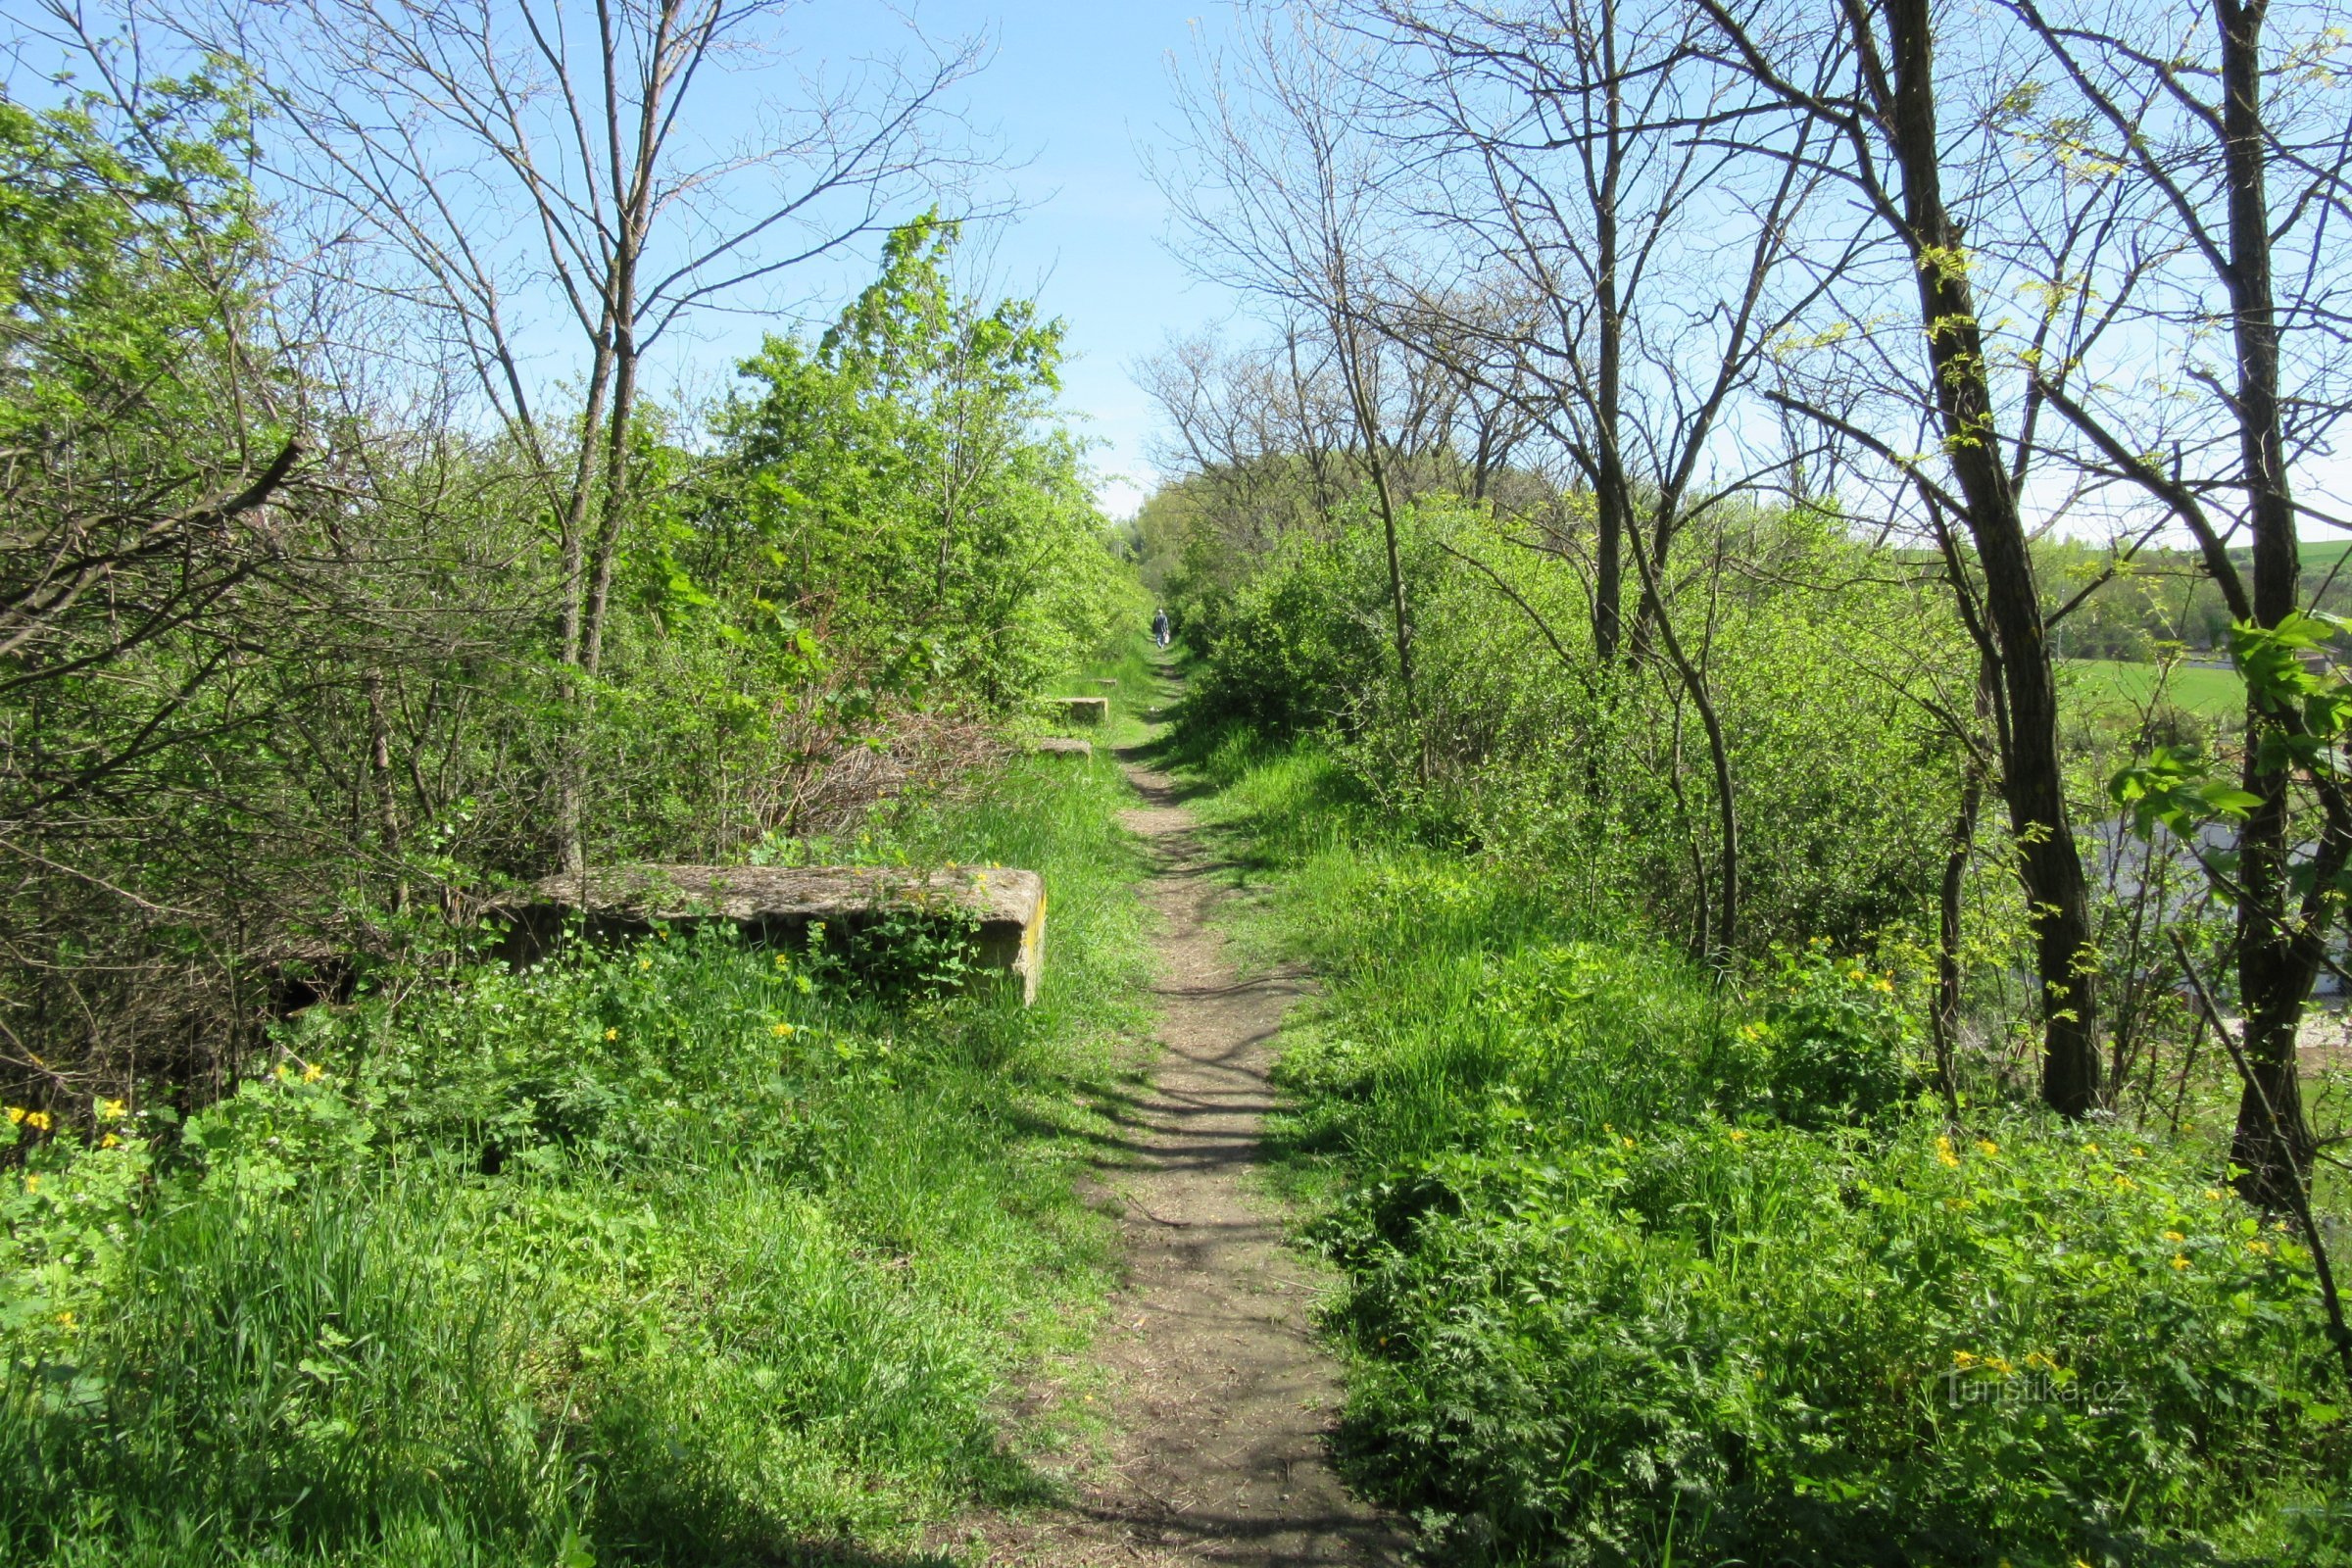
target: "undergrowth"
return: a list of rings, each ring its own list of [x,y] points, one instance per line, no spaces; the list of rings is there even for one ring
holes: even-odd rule
[[[1311,747],[1273,751],[1232,734],[1190,742],[1244,877],[1262,887],[1244,935],[1264,953],[1310,960],[1326,979],[1323,1002],[1290,1032],[1279,1070],[1290,1179],[1313,1200],[1313,1237],[1345,1269],[1346,1289],[1328,1318],[1351,1364],[1341,1450],[1355,1482],[1417,1518],[1440,1561],[1471,1563],[2124,1564],[2352,1561],[2346,1388],[2325,1339],[2309,1253],[2229,1195],[2212,1147],[2110,1122],[2070,1126],[2028,1106],[1969,1104],[1955,1122],[1925,1089],[1921,1033],[1889,978],[1815,944],[1790,951],[1740,989],[1722,987],[1616,912],[1552,896],[1504,865],[1418,844],[1351,794],[1345,773]]]
[[[1000,994],[885,1002],[798,956],[682,932],[510,974],[503,967],[301,1015],[282,1030],[271,1069],[179,1125],[166,1110],[107,1102],[99,1147],[51,1136],[39,1116],[8,1125],[18,1166],[0,1179],[0,1560],[55,1564],[552,1564],[883,1561],[955,1506],[1041,1494],[1000,1414],[1007,1380],[1032,1358],[1076,1346],[1107,1282],[1112,1233],[1073,1193],[1072,1170],[1099,1127],[1085,1101],[1131,1064],[1142,951],[1114,763],[1019,760],[967,796],[888,812],[858,847],[865,858],[1019,864],[1043,871],[1051,891],[1047,983],[1032,1010]]]

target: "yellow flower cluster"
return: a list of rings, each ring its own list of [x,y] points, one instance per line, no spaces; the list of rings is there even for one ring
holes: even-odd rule
[[[50,1113],[44,1110],[27,1109],[10,1105],[6,1110],[10,1121],[40,1131],[49,1131],[53,1125]]]

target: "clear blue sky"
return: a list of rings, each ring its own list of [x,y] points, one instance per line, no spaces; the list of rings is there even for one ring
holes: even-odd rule
[[[1104,475],[1102,500],[1115,515],[1129,513],[1152,481],[1144,454],[1153,416],[1127,371],[1135,359],[1157,349],[1171,330],[1187,331],[1230,318],[1236,302],[1220,290],[1192,284],[1166,248],[1166,206],[1143,168],[1139,149],[1156,142],[1175,117],[1170,60],[1191,61],[1202,33],[1213,39],[1229,25],[1232,10],[1220,0],[924,0],[911,14],[932,37],[982,32],[996,40],[993,61],[966,88],[973,120],[996,128],[1019,168],[1009,177],[1027,208],[992,236],[989,277],[1003,291],[1037,294],[1046,312],[1067,321],[1072,361],[1066,368],[1064,402],[1082,430],[1105,443],[1095,460]],[[802,46],[812,56],[856,51],[877,15],[869,0],[824,4],[803,13]]]
[[[1165,204],[1143,169],[1142,153],[1176,120],[1171,61],[1189,61],[1232,24],[1227,0],[808,0],[781,12],[785,45],[794,57],[775,77],[708,78],[697,98],[713,142],[726,142],[731,121],[757,107],[734,94],[790,84],[795,71],[839,78],[864,60],[901,53],[909,43],[903,16],[935,40],[978,34],[992,41],[991,60],[960,91],[960,106],[1015,166],[1003,177],[1022,205],[1019,217],[967,235],[968,285],[1036,297],[1069,327],[1063,405],[1080,431],[1096,439],[1101,500],[1113,514],[1127,515],[1153,482],[1144,456],[1153,416],[1128,373],[1134,360],[1156,350],[1171,331],[1188,331],[1231,318],[1236,303],[1219,289],[1193,286],[1168,251]],[[673,337],[650,374],[706,393],[731,380],[732,368],[779,321],[753,309],[705,317]],[[813,325],[830,318],[873,274],[872,249],[810,266],[793,274],[780,291]],[[557,377],[576,354],[575,336],[552,296],[518,312],[510,323],[527,345],[544,345],[535,367]],[[0,84],[13,93],[48,94],[54,62],[38,46],[20,59],[0,58]],[[504,214],[510,240],[529,256],[539,240],[517,210]],[[503,223],[483,213],[492,248]]]

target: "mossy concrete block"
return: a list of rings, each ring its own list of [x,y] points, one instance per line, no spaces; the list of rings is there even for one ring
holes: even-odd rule
[[[1050,707],[1067,722],[1076,725],[1099,725],[1106,722],[1108,715],[1108,699],[1102,697],[1054,697],[1047,700]]]
[[[526,962],[550,950],[572,921],[590,941],[642,937],[658,923],[686,928],[707,920],[729,920],[756,944],[799,948],[819,923],[836,936],[864,933],[890,920],[933,914],[945,925],[968,925],[972,932],[972,960],[981,968],[1000,972],[1019,986],[1025,1005],[1035,1001],[1042,972],[1047,896],[1042,876],[1030,870],[991,867],[728,867],[689,864],[634,864],[553,875],[535,884],[527,898],[497,911],[514,922],[506,948],[510,961]]]
[[[1030,749],[1034,754],[1041,755],[1072,757],[1084,759],[1093,757],[1093,744],[1085,740],[1072,738],[1046,738],[1034,742]]]

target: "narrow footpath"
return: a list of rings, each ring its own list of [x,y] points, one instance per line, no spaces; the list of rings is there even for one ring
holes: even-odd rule
[[[1159,922],[1162,1054],[1152,1084],[1127,1113],[1127,1157],[1101,1177],[1121,1211],[1132,1276],[1111,1301],[1098,1345],[1115,1413],[1110,1455],[1076,1474],[1076,1506],[988,1531],[994,1561],[1042,1565],[1115,1564],[1370,1565],[1406,1561],[1404,1531],[1348,1494],[1326,1461],[1323,1439],[1341,1404],[1338,1370],[1316,1340],[1310,1315],[1318,1287],[1311,1265],[1284,1245],[1282,1214],[1255,1181],[1274,1035],[1303,984],[1287,976],[1242,977],[1210,916],[1226,892],[1172,780],[1120,755],[1145,804],[1122,818],[1146,843],[1155,865],[1143,895]]]

